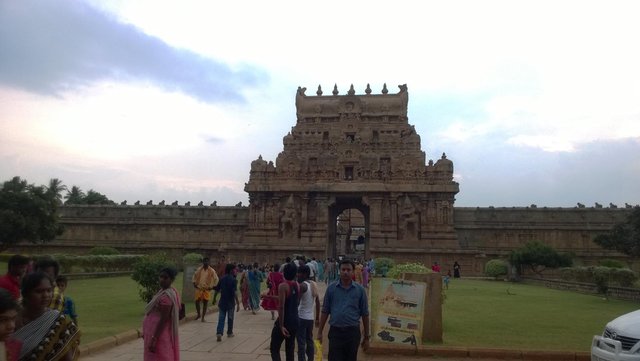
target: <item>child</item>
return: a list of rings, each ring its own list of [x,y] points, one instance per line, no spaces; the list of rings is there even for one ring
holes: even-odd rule
[[[17,302],[9,292],[4,289],[0,289],[0,357],[2,360],[13,361],[17,360],[19,355],[22,344],[18,341],[8,337],[15,331],[15,325],[19,307]]]
[[[444,276],[443,280],[444,282],[445,289],[448,289],[450,279],[451,275],[451,271],[447,271],[449,272]]]
[[[64,301],[63,313],[71,318],[76,325],[78,325],[77,317],[78,317],[76,313],[74,301],[70,297],[65,295],[63,303]],[[67,287],[68,282],[66,276],[58,276],[55,282],[63,295]]]

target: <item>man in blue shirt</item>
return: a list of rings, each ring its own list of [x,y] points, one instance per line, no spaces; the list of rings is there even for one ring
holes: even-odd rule
[[[225,268],[225,276],[221,279],[216,287],[216,291],[220,293],[220,299],[218,304],[219,312],[219,316],[216,335],[217,337],[217,341],[221,341],[224,329],[225,317],[228,323],[227,336],[229,337],[233,337],[234,306],[236,306],[236,312],[239,312],[239,303],[237,295],[236,265],[234,264],[227,264]]]
[[[329,318],[330,329],[328,334],[329,344],[328,361],[356,361],[359,343],[365,352],[369,346],[369,314],[367,296],[364,287],[353,281],[355,265],[353,261],[344,259],[339,262],[339,269],[340,275],[339,280],[330,284],[326,291],[322,307],[319,329],[317,339],[322,343],[323,328]],[[364,337],[361,343],[360,318],[362,318]]]

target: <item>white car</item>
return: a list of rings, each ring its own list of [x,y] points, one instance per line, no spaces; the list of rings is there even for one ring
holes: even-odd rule
[[[640,310],[632,312],[625,314],[615,319],[607,324],[602,336],[594,336],[591,349],[591,361],[640,361]]]

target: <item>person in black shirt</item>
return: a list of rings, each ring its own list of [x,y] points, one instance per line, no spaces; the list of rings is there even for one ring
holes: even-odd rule
[[[234,264],[227,264],[225,268],[225,276],[221,279],[216,287],[216,291],[220,293],[220,299],[218,303],[219,313],[216,336],[217,336],[217,341],[221,341],[224,329],[225,317],[227,320],[228,327],[227,332],[227,337],[233,337],[234,305],[236,306],[236,312],[239,312],[240,304],[237,295],[236,265]]]
[[[298,328],[298,306],[300,298],[300,289],[298,284],[295,280],[297,273],[297,267],[293,262],[285,264],[283,271],[285,282],[280,283],[278,287],[278,317],[275,322],[272,330],[270,347],[271,357],[273,361],[281,361],[280,350],[283,341],[285,341],[285,353],[287,361],[294,361],[296,333]]]

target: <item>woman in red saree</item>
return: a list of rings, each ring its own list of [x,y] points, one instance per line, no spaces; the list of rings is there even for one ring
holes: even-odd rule
[[[274,320],[275,316],[274,312],[278,310],[278,288],[279,284],[285,281],[283,275],[280,271],[279,273],[280,265],[281,264],[275,263],[272,270],[267,277],[267,284],[268,290],[267,294],[263,296],[261,303],[262,309],[271,311],[272,320]]]

